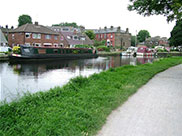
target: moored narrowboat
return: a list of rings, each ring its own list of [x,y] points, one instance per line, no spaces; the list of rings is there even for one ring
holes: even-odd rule
[[[13,53],[9,56],[10,60],[17,61],[26,61],[31,60],[36,61],[40,60],[53,59],[71,59],[88,58],[94,58],[98,57],[97,52],[95,49],[87,48],[65,48],[47,47],[34,47],[21,45],[19,48],[19,52]]]
[[[154,51],[149,48],[146,46],[141,46],[143,47],[139,47],[137,51],[137,56],[154,56],[155,55]]]

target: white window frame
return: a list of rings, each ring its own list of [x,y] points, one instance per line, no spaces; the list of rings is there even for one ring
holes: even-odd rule
[[[30,37],[31,39],[31,33],[25,33],[25,38],[29,39]],[[28,36],[28,37],[27,38],[27,36]]]
[[[41,39],[41,34],[33,33],[32,36],[33,39]]]

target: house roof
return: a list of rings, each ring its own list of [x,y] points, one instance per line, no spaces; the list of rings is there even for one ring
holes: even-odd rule
[[[88,38],[89,37],[84,34],[80,33],[76,33],[76,34],[73,32],[61,32],[61,33],[64,37],[70,46],[71,45],[82,45],[83,44],[88,45],[89,43],[89,45],[94,43]],[[79,40],[81,39],[75,40],[73,38],[74,36],[83,37],[85,37],[85,40]]]
[[[10,33],[26,32],[34,33],[49,34],[53,34],[57,35],[60,34],[46,27],[41,25],[30,24],[26,24],[24,25],[23,25],[15,29],[10,31]]]
[[[3,43],[8,43],[4,35],[1,30],[0,28],[0,46],[2,42]]]
[[[118,32],[122,33],[126,33],[126,31],[120,29],[120,27],[112,27],[114,28],[109,28],[99,29],[95,29],[93,30],[95,34],[106,33],[114,33]]]

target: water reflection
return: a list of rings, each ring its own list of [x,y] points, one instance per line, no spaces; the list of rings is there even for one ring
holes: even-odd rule
[[[8,62],[4,63],[0,63],[1,86],[1,92],[0,101],[5,100],[10,101],[15,99],[22,95],[26,92],[29,91],[30,93],[34,93],[38,91],[42,91],[47,90],[56,86],[62,86],[67,83],[70,79],[80,75],[84,76],[88,76],[94,73],[98,73],[104,70],[111,68],[129,64],[132,65],[147,63],[151,62],[155,59],[153,58],[137,58],[123,57],[118,56],[114,57],[100,57],[92,59],[69,60],[52,61],[46,62],[31,63],[9,64]]]

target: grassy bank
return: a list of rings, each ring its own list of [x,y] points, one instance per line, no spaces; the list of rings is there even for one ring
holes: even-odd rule
[[[120,55],[121,51],[117,51],[113,52],[99,52],[98,55],[103,57],[106,56],[116,56]]]
[[[25,96],[17,102],[13,102],[10,104],[6,104],[0,107],[0,135],[10,136],[8,135],[19,136],[17,135],[24,136],[28,135],[39,136],[49,135],[58,136],[71,136],[94,135],[102,126],[105,122],[107,117],[111,112],[111,111],[119,106],[127,100],[129,96],[136,92],[138,88],[139,88],[150,80],[153,76],[159,72],[163,71],[172,66],[182,63],[182,58],[168,58],[157,61],[152,64],[147,64],[135,66],[125,66],[113,69],[93,75],[88,78],[82,77],[78,77],[71,80],[68,84],[61,88],[57,87],[48,91],[48,92],[34,94]]]

